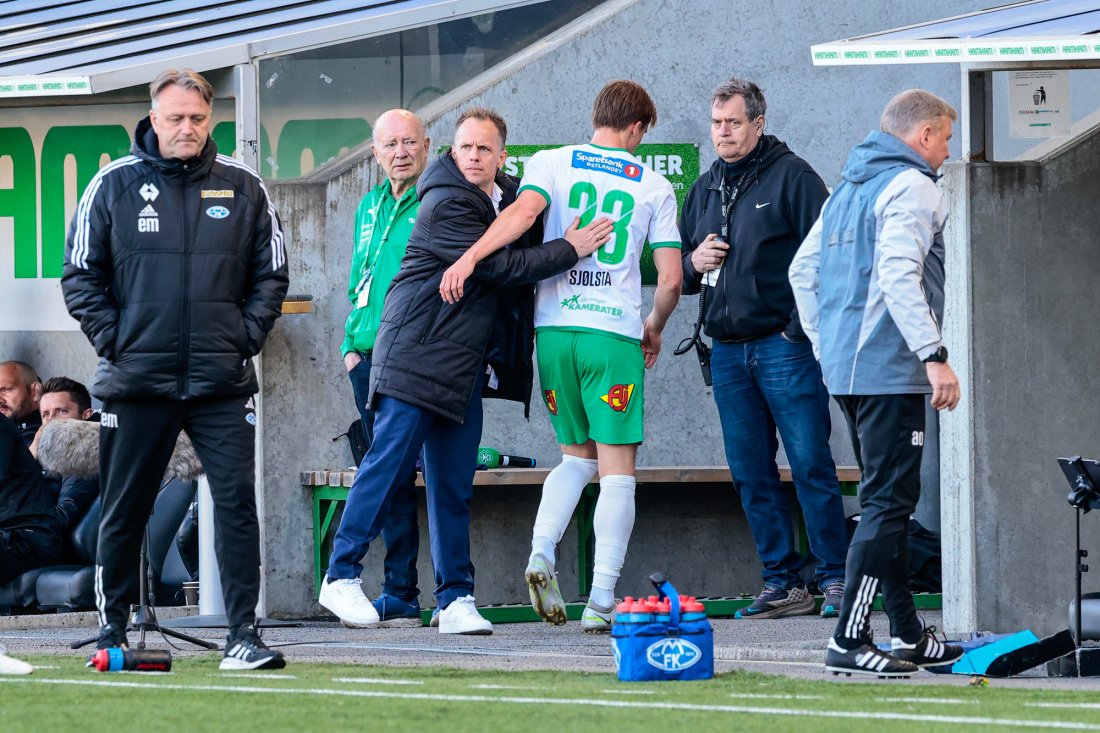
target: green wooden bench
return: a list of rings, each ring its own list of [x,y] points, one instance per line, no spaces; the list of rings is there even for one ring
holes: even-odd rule
[[[332,539],[336,530],[334,522],[340,507],[345,501],[355,476],[355,470],[322,470],[302,472],[301,485],[311,492],[313,513],[315,579],[315,591],[319,592],[321,582],[328,563]],[[593,517],[596,499],[599,491],[598,484],[591,484],[584,490],[576,514],[577,520],[578,566],[578,595],[586,595],[590,590],[594,550]],[[728,484],[732,482],[728,467],[644,467],[637,470],[637,484]],[[475,472],[474,486],[510,486],[540,488],[550,469],[542,468],[504,468]],[[856,496],[860,474],[857,468],[843,467],[837,469],[842,494]],[[780,467],[780,479],[793,488],[790,468]],[[793,502],[797,524],[803,529],[804,523],[797,502]],[[807,549],[804,529],[799,534],[802,551]],[[423,476],[418,476],[417,485],[423,487]]]

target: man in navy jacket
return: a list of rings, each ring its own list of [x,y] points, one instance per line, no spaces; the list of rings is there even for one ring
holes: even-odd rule
[[[375,412],[375,439],[355,475],[318,601],[351,627],[373,626],[380,617],[361,589],[362,557],[379,533],[393,492],[413,468],[422,447],[440,634],[490,634],[493,626],[478,613],[474,602],[469,545],[469,505],[482,425],[482,394],[529,403],[531,385],[532,283],[565,271],[605,242],[612,226],[602,219],[581,230],[571,229],[565,238],[529,247],[524,242],[496,253],[478,264],[461,303],[446,304],[438,291],[444,272],[482,235],[503,208],[515,201],[518,181],[498,172],[505,159],[506,125],[494,111],[475,107],[459,116],[453,148],[431,162],[417,184],[421,204],[402,266],[387,295],[375,347],[368,398]],[[501,317],[515,320],[508,330],[495,327]],[[530,239],[531,244],[542,241],[540,231]]]
[[[799,573],[801,563],[786,495],[776,467],[777,430],[783,441],[807,527],[811,551],[820,562],[816,570],[818,586],[825,594],[821,615],[836,616],[843,595],[844,563],[847,545],[842,502],[829,444],[830,424],[828,397],[810,345],[802,330],[786,273],[794,254],[815,221],[828,192],[813,168],[772,135],[764,135],[766,103],[759,86],[736,76],[718,87],[713,96],[711,134],[719,158],[690,190],[681,217],[685,293],[698,293],[705,282],[704,332],[713,339],[713,391],[722,426],[728,463],[763,565],[764,588],[750,606],[737,613],[738,618],[771,618],[812,613],[816,605]]]

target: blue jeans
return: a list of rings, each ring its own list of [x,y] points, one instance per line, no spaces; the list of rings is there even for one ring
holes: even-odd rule
[[[844,511],[834,463],[828,443],[831,427],[827,392],[809,342],[793,342],[779,333],[742,343],[714,341],[712,359],[713,391],[722,427],[727,460],[761,559],[765,585],[783,589],[800,586],[800,556],[796,543],[788,500],[780,480],[776,460],[779,430],[791,468],[797,495],[804,516],[811,550],[820,562],[816,572],[819,587],[844,578],[847,546]]]
[[[417,565],[419,546],[419,533],[414,469],[396,489],[393,496],[381,530],[381,535],[386,548],[382,592],[412,602],[419,597]],[[362,360],[348,374],[352,387],[357,408],[360,414],[368,445],[373,443],[375,415],[366,405],[372,357],[368,354],[361,354]]]
[[[335,539],[327,574],[330,579],[358,578],[364,570],[361,562],[370,544],[381,532],[393,498],[401,483],[412,471],[423,447],[431,551],[436,581],[435,595],[440,608],[446,608],[454,599],[473,593],[473,578],[470,557],[469,529],[473,479],[483,420],[480,381],[461,424],[384,394],[380,399],[375,412],[375,439],[356,474]]]

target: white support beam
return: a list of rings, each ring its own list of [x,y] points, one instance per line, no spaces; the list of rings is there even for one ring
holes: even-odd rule
[[[234,66],[234,80],[236,147],[235,157],[258,173],[260,156],[259,143],[260,138],[258,70],[255,63],[245,63]],[[261,553],[261,569],[264,552],[267,545],[264,516],[264,441],[263,372],[261,355],[256,355],[253,360],[259,387],[254,399],[255,429],[255,495]],[[260,591],[256,614],[261,617],[266,613],[266,582],[261,571]]]
[[[939,437],[943,623],[945,632],[954,636],[978,629],[978,590],[976,544],[977,529],[974,510],[975,480],[974,389],[972,315],[973,309],[969,198],[970,162],[948,164],[944,180],[951,215],[944,233],[946,253],[944,339],[950,355],[950,362],[960,382],[962,398],[954,411],[941,413]],[[964,129],[966,124],[965,102],[967,85],[964,80]]]

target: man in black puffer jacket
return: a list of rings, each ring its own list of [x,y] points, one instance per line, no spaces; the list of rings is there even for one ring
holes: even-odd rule
[[[605,219],[566,233],[567,238],[540,244],[541,232],[484,260],[476,268],[461,302],[445,305],[438,292],[443,273],[484,233],[501,209],[514,201],[519,182],[498,172],[505,156],[506,124],[495,111],[475,107],[459,116],[453,149],[432,162],[418,182],[419,211],[402,266],[387,295],[374,351],[369,398],[376,412],[375,440],[355,475],[318,601],[351,627],[377,624],[378,614],[361,589],[362,560],[371,541],[378,536],[390,496],[423,452],[440,634],[489,634],[493,626],[475,610],[469,549],[469,507],[482,423],[481,397],[501,397],[529,404],[532,377],[533,283],[567,270],[608,240],[612,225]]]
[[[827,393],[810,344],[801,327],[787,273],[792,258],[820,212],[828,190],[810,165],[774,136],[764,134],[766,102],[756,83],[735,77],[717,87],[712,97],[711,135],[719,160],[692,185],[681,214],[683,292],[698,293],[705,282],[704,330],[713,340],[713,394],[719,413],[728,464],[763,566],[764,588],[751,605],[737,613],[738,618],[773,618],[815,612],[815,603],[799,573],[801,561],[787,498],[776,467],[777,431],[783,443],[806,524],[810,550],[820,562],[816,572],[818,587],[825,594],[821,615],[836,616],[843,597],[846,549],[843,506],[829,441],[831,427]]]
[[[97,550],[96,595],[102,628],[97,649],[124,646],[128,603],[137,600],[139,546],[156,492],[180,431],[186,430],[206,471],[215,505],[216,547],[230,632],[221,669],[280,668],[283,656],[266,648],[254,628],[260,578],[259,536],[254,492],[255,398],[259,383],[250,359],[259,353],[279,313],[288,285],[286,254],[279,219],[259,176],[236,160],[219,154],[209,132],[213,90],[205,79],[191,70],[162,72],[151,85],[152,112],[137,125],[132,154],[102,167],[81,197],[67,240],[62,288],[68,307],[101,358],[91,392],[102,400],[100,452],[102,515]]]

